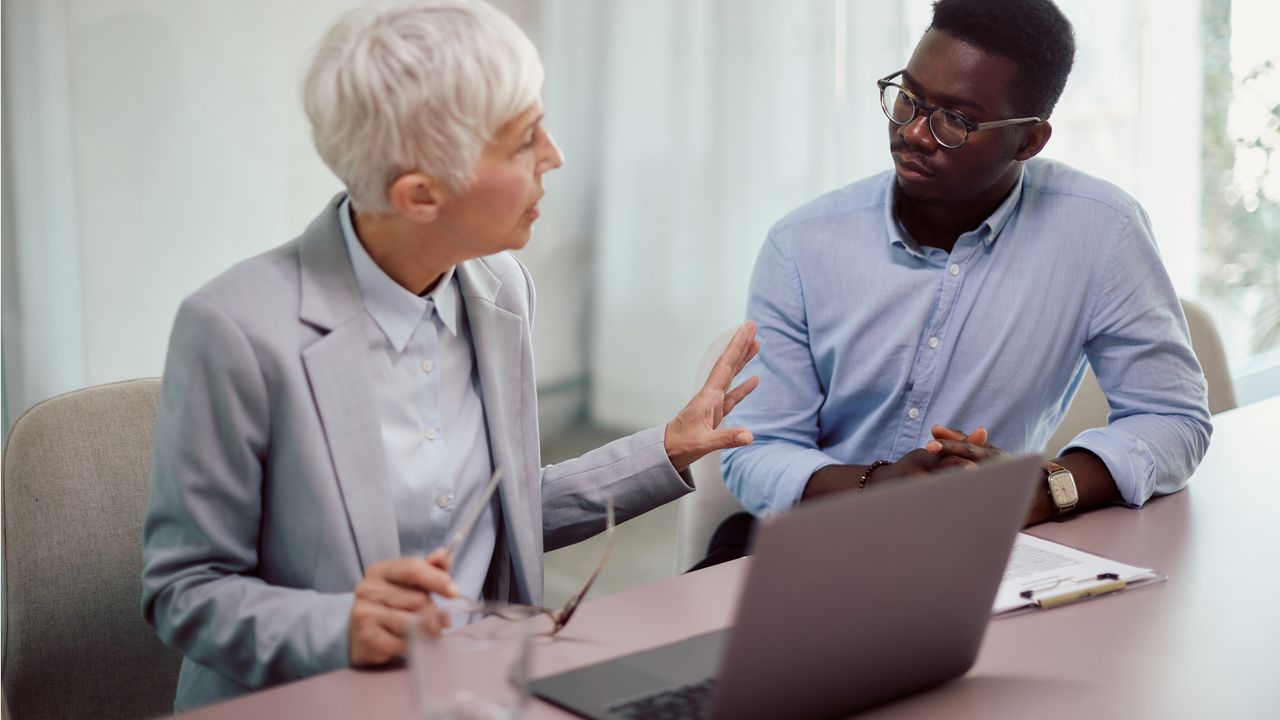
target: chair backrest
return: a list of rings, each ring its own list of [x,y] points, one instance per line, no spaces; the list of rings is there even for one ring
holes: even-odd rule
[[[726,487],[720,467],[721,451],[716,451],[695,462],[690,468],[696,490],[678,501],[678,522],[676,564],[676,573],[685,572],[704,557],[712,535],[720,523],[729,515],[746,511]],[[700,388],[719,356],[728,345],[737,329],[736,325],[714,340],[700,361],[695,381],[695,388]]]
[[[141,616],[141,528],[146,505],[149,468],[160,380],[144,379],[87,388],[52,398],[30,409],[15,422],[5,442],[3,458],[3,688],[6,702],[15,719],[96,717],[135,718],[171,714],[181,655],[164,646]]]
[[[1182,305],[1188,325],[1193,350],[1201,364],[1207,383],[1209,411],[1213,414],[1236,407],[1237,401],[1223,346],[1215,324],[1203,307],[1192,301],[1183,298]],[[1054,456],[1077,435],[1085,430],[1106,425],[1110,408],[1091,368],[1088,368],[1080,387],[1061,423],[1044,450],[1047,456]]]

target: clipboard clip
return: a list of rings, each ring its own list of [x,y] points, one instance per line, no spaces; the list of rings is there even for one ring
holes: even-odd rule
[[[1095,578],[1061,578],[1049,585],[1039,588],[1023,590],[1019,594],[1023,599],[1032,600],[1036,606],[1043,608],[1051,608],[1123,590],[1128,584],[1115,573],[1099,573]],[[1101,583],[1041,597],[1036,596],[1055,589],[1064,583]]]

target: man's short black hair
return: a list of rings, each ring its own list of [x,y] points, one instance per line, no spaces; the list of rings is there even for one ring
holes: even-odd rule
[[[1075,50],[1074,34],[1071,24],[1051,0],[936,0],[930,29],[941,31],[990,53],[1010,58],[1019,67],[1013,81],[1013,102],[1019,113],[1048,118],[1062,93],[1072,66]]]

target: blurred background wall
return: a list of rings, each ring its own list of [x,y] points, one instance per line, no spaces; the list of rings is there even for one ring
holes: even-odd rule
[[[544,435],[584,422],[626,429],[664,422],[689,398],[696,362],[712,338],[742,319],[750,270],[768,227],[788,210],[827,190],[890,166],[873,80],[903,66],[930,16],[926,0],[506,0],[496,3],[515,17],[540,47],[547,67],[546,120],[568,160],[551,176],[535,240],[520,254],[538,283],[539,303],[534,339]],[[83,385],[161,374],[170,325],[180,299],[235,262],[294,238],[340,186],[314,154],[300,103],[300,80],[315,41],[350,0],[7,0],[3,5],[3,378],[5,426],[36,401]],[[1242,403],[1280,392],[1280,42],[1280,10],[1272,0],[1060,0],[1079,37],[1077,65],[1053,120],[1056,132],[1045,153],[1117,183],[1145,204],[1179,293],[1205,301],[1222,327]]]

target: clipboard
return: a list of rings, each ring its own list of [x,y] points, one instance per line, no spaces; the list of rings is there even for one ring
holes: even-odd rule
[[[1116,593],[1131,588],[1165,581],[1167,577],[1151,569],[1126,564],[1021,532],[1016,541],[993,607],[993,616],[1002,617],[1027,611],[1054,608]]]

